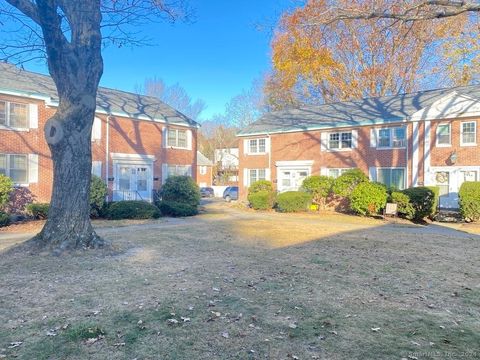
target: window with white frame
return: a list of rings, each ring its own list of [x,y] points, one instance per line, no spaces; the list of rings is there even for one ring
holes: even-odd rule
[[[167,141],[167,145],[169,146],[181,148],[188,148],[187,130],[171,129],[169,129],[168,132]]]
[[[406,131],[405,127],[394,127],[388,128],[378,129],[378,139],[377,148],[400,148],[405,147],[406,139]]]
[[[385,185],[389,188],[392,188],[401,190],[405,188],[405,168],[377,168],[377,182],[381,183]]]
[[[250,139],[248,143],[249,147],[249,153],[265,153],[266,151],[266,139],[264,138],[260,138],[262,139]]]
[[[447,146],[451,145],[451,128],[450,124],[439,124],[437,128],[437,145],[440,146]]]
[[[207,166],[200,166],[200,174],[202,175],[206,175],[207,173]]]
[[[28,124],[29,120],[28,115],[28,104],[13,103],[15,102],[0,101],[0,125],[15,128],[28,128]]]
[[[167,177],[176,176],[191,176],[191,165],[168,165],[167,172]]]
[[[266,170],[264,169],[249,169],[249,185],[250,185],[260,180],[266,180]]]
[[[461,144],[464,145],[472,144],[476,144],[476,123],[477,122],[474,121],[470,122],[465,122],[461,123]]]
[[[328,143],[328,148],[332,150],[341,149],[351,149],[352,147],[352,132],[350,131],[348,132],[343,132],[331,133],[329,134]]]
[[[0,155],[0,173],[11,178],[15,184],[21,184],[28,183],[28,155],[1,154]]]
[[[328,176],[330,177],[337,178],[341,175],[346,171],[351,170],[350,168],[329,168],[328,171]]]

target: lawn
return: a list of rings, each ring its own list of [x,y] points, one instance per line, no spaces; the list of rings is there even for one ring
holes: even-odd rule
[[[205,214],[191,219],[166,220],[116,227],[101,226],[98,231],[114,243],[116,254],[100,254],[94,251],[59,257],[33,256],[16,251],[0,253],[0,358],[41,359],[357,359],[407,359],[480,358],[480,244],[478,236],[436,226],[421,226],[340,215],[292,215],[241,211],[223,204],[213,204]]]

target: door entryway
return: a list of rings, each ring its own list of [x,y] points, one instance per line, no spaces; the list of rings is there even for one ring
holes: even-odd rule
[[[478,181],[479,177],[479,168],[475,167],[437,167],[433,169],[433,185],[438,186],[439,190],[439,207],[443,209],[458,209],[459,205],[459,197],[458,193],[461,186],[465,181]]]
[[[304,179],[311,175],[311,167],[314,161],[280,161],[276,163],[277,169],[277,190],[280,192],[290,191],[294,191],[299,190],[302,185]]]
[[[113,163],[114,177],[112,201],[137,200],[152,201],[153,195],[153,158],[152,160],[147,156],[122,155],[124,156],[116,155]]]

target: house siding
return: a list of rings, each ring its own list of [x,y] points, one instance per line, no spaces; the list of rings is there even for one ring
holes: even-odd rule
[[[109,178],[113,177],[114,172],[111,154],[116,153],[150,155],[155,157],[153,164],[153,178],[159,178],[153,181],[153,189],[160,189],[162,176],[162,164],[181,165],[190,165],[192,169],[192,178],[196,177],[197,128],[188,128],[192,132],[191,141],[191,149],[174,149],[163,146],[163,129],[166,124],[123,117],[116,117],[110,116],[109,121]],[[0,128],[0,135],[2,139],[0,146],[0,154],[38,154],[39,158],[38,171],[38,182],[28,184],[29,189],[35,197],[35,202],[49,202],[51,197],[53,178],[53,165],[49,148],[45,139],[43,129],[46,121],[55,114],[57,108],[47,106],[44,101],[0,94],[0,100],[10,101],[27,104],[36,104],[38,108],[38,128],[21,131],[10,129]],[[107,115],[97,113],[96,117],[101,120],[101,138],[92,142],[92,161],[102,162],[102,178],[106,181],[106,169]],[[109,189],[113,191],[113,182],[108,180]],[[170,128],[188,129],[180,126],[169,125]]]
[[[456,119],[393,123],[382,125],[366,126],[298,132],[270,134],[271,153],[264,155],[247,155],[243,150],[245,139],[262,138],[262,136],[241,136],[239,140],[240,154],[240,198],[245,199],[249,188],[243,180],[244,173],[242,169],[269,168],[271,173],[271,179],[275,188],[278,188],[278,177],[276,163],[280,161],[313,161],[311,168],[311,175],[320,175],[323,168],[358,168],[368,175],[371,168],[406,168],[406,183],[408,187],[414,186],[433,185],[433,177],[434,171],[430,168],[447,167],[454,165],[461,170],[462,166],[478,167],[478,174],[480,178],[480,154],[478,146],[461,146],[460,139],[462,122],[473,121],[477,123],[476,139],[478,145],[480,139],[479,130],[480,122],[477,118],[469,117]],[[379,149],[370,145],[371,129],[405,126],[406,132],[407,145],[403,148]],[[322,132],[340,132],[355,130],[357,134],[357,147],[347,151],[327,151],[321,147]],[[436,141],[438,124],[451,123],[451,147],[438,147]],[[457,160],[455,164],[450,164],[449,159],[452,153],[457,153]],[[430,125],[430,146],[426,145],[426,130]],[[418,127],[418,139],[414,138],[415,127]]]

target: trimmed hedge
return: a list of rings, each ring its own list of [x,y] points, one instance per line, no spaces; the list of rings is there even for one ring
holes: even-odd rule
[[[461,186],[459,190],[459,201],[460,211],[462,215],[466,221],[476,221],[480,220],[480,182],[464,182]]]
[[[160,201],[159,205],[161,213],[164,215],[175,217],[184,217],[193,216],[198,214],[198,207],[187,204],[183,202],[171,201]]]
[[[108,218],[113,220],[128,219],[154,219],[159,218],[161,214],[158,208],[154,205],[150,203],[143,201],[125,201],[115,202],[110,205],[108,209]]]
[[[413,187],[415,188],[410,188],[400,191],[408,196],[413,207],[415,212],[413,218],[413,219],[418,221],[422,220],[426,217],[433,217],[437,211],[439,194],[439,190],[438,187]]]
[[[199,205],[201,197],[200,191],[198,186],[193,179],[189,176],[172,176],[166,179],[166,183],[162,187],[160,193],[161,201],[174,202],[179,202],[195,207]]]
[[[107,186],[101,178],[94,175],[92,177],[90,191],[90,216],[94,218],[102,216],[105,212],[106,202],[106,197],[108,193]]]
[[[273,192],[273,186],[271,182],[267,180],[259,180],[255,182],[248,188],[249,194],[254,193],[262,191],[268,191]]]
[[[327,176],[323,176],[313,175],[305,178],[302,184],[302,189],[308,193],[312,195],[312,201],[314,204],[324,206],[327,197],[331,192],[334,180],[333,178]]]
[[[381,184],[377,183],[369,182],[362,182],[357,185],[353,190],[350,197],[350,205],[351,209],[358,214],[363,215],[372,215],[376,214],[383,208],[384,208],[387,201],[388,194],[385,186]]]
[[[332,188],[333,193],[345,197],[349,197],[357,185],[361,183],[369,182],[368,176],[363,173],[360,169],[352,169],[344,172],[337,178],[334,180]]]
[[[400,216],[405,218],[411,220],[415,217],[415,209],[410,201],[410,199],[408,195],[404,193],[397,191],[395,191],[391,193],[389,201],[393,203],[397,204],[397,209],[398,213]]]
[[[439,196],[440,188],[437,186],[425,186],[433,192],[434,196],[433,203],[432,201],[431,208],[431,213],[429,216],[432,220],[438,211],[439,205]]]
[[[301,191],[287,191],[289,192],[280,193],[277,197],[277,201],[276,206],[279,212],[298,212],[307,211],[311,205],[312,199],[311,195],[305,192]]]
[[[247,198],[249,202],[251,207],[256,210],[266,210],[271,209],[274,207],[276,195],[273,189],[273,186],[271,182],[266,180],[260,180],[255,182],[250,186],[248,190],[248,194]]]
[[[11,178],[6,176],[2,174],[0,174],[0,208],[1,208],[6,205],[14,188],[13,186],[14,184]]]
[[[27,213],[33,217],[35,219],[47,219],[50,204],[46,203],[31,203],[26,206]]]
[[[248,194],[248,200],[250,204],[251,207],[256,210],[265,210],[272,209],[274,205],[275,201],[275,197],[273,191],[262,190],[257,192],[251,193]]]
[[[0,211],[0,227],[4,227],[9,225],[10,223],[10,219],[9,215],[5,213]]]

